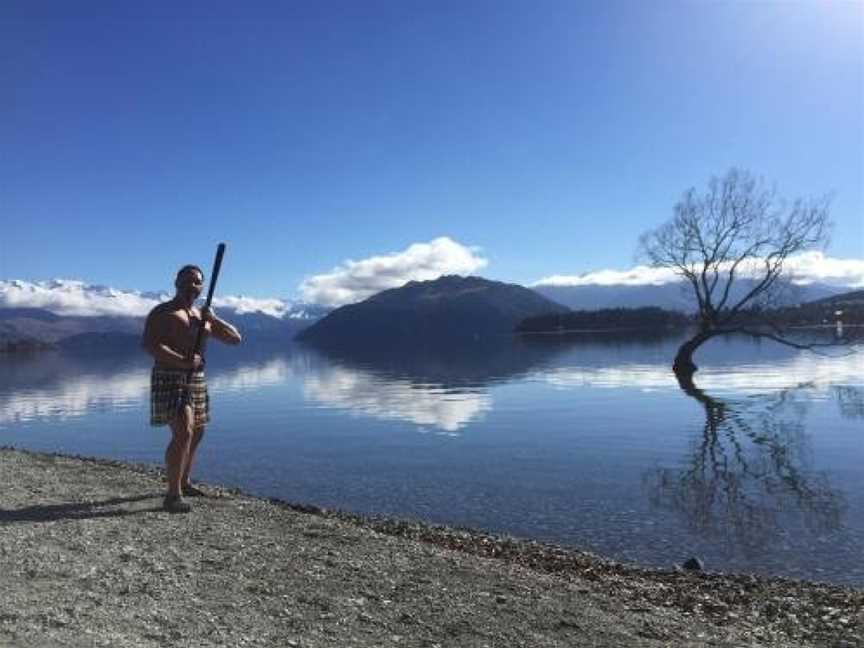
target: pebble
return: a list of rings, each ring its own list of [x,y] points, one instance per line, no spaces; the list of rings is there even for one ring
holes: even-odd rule
[[[682,568],[686,570],[695,571],[704,571],[704,566],[703,562],[700,558],[696,557],[691,557],[682,564]]]

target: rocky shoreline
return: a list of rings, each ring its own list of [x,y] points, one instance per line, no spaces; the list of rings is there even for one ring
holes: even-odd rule
[[[0,646],[454,646],[799,646],[864,647],[864,590],[787,579],[642,568],[606,560],[589,553],[468,530],[356,515],[255,497],[213,486],[190,515],[170,515],[160,510],[164,479],[159,469],[106,460],[46,454],[0,448],[0,592]]]

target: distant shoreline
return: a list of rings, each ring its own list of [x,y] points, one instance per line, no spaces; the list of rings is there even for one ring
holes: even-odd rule
[[[588,328],[572,329],[561,329],[538,331],[517,331],[516,334],[520,336],[539,335],[547,335],[601,333],[637,333],[641,332],[653,334],[657,336],[669,337],[687,332],[689,327],[677,327],[658,329],[646,326],[642,327],[635,326],[629,327]],[[813,324],[811,325],[800,325],[784,327],[788,330],[804,331],[809,330],[837,330],[837,324]],[[843,323],[841,329],[853,329],[864,328],[864,323],[855,323],[847,324]],[[740,335],[750,335],[746,332],[742,331]]]
[[[649,327],[610,327],[606,328],[588,329],[589,328],[572,329],[559,329],[543,331],[517,331],[516,335],[520,336],[539,335],[585,334],[604,333],[650,333],[657,336],[670,337],[685,332],[686,328],[657,329]]]

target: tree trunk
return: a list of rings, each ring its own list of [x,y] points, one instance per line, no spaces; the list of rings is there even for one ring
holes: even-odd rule
[[[673,370],[679,379],[692,380],[692,375],[699,369],[693,361],[692,357],[695,351],[706,341],[715,335],[712,331],[700,330],[699,332],[680,346],[675,357],[673,365]]]

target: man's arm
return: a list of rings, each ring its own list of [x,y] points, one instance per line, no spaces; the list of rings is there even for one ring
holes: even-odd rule
[[[217,317],[212,309],[204,308],[201,313],[204,321],[209,324],[210,334],[221,342],[231,345],[237,345],[242,341],[242,337],[237,328],[224,320]]]

